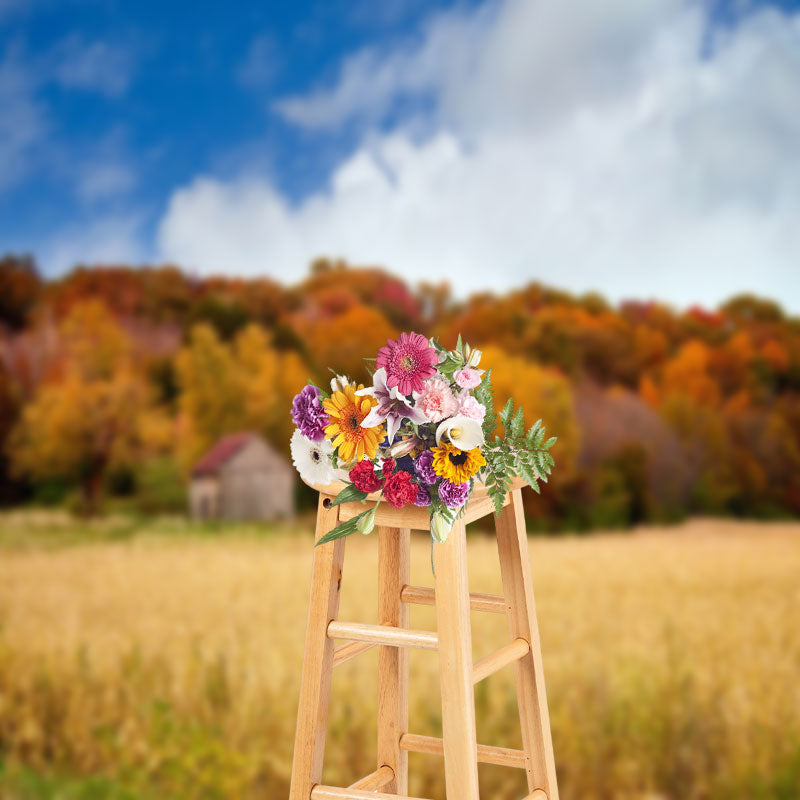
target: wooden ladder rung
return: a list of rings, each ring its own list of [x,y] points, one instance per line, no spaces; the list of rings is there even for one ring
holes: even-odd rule
[[[389,626],[367,624],[334,620],[330,622],[327,628],[327,637],[332,638],[338,638],[361,642],[399,647],[414,647],[423,649],[436,650],[438,646],[438,637],[435,632],[419,630],[414,630]]]
[[[499,747],[477,744],[477,750],[478,762],[524,769],[526,766],[526,759],[524,751],[508,748]],[[443,742],[441,738],[407,733],[400,737],[400,748],[405,751],[438,755],[442,756],[444,753]]]
[[[533,792],[522,799],[524,800],[548,800],[546,792],[540,789],[538,789]]]
[[[472,610],[495,613],[506,613],[506,602],[502,596],[479,593],[470,593],[470,605]],[[433,589],[424,587],[405,585],[401,591],[401,600],[406,603],[411,603],[425,605],[435,605],[435,594]]]
[[[423,800],[425,799],[409,797],[404,795],[391,794],[351,789],[345,789],[322,785],[318,784],[311,789],[311,800]]]
[[[505,666],[526,656],[530,650],[530,645],[525,639],[517,638],[515,640],[476,663],[473,668],[473,683],[477,683],[495,673]]]
[[[395,773],[393,769],[387,765],[382,765],[377,770],[352,784],[348,788],[352,790],[375,791],[382,789],[394,779]]]
[[[336,667],[367,651],[377,646],[373,643],[352,641],[335,648],[334,653],[333,666]]]

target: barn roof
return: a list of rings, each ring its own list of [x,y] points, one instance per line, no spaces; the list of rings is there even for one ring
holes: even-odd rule
[[[192,477],[199,477],[215,475],[218,471],[222,467],[241,450],[243,446],[252,440],[260,438],[257,433],[249,432],[241,432],[222,437],[195,465],[192,470]]]

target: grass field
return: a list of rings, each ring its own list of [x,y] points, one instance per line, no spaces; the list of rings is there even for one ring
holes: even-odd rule
[[[287,796],[311,557],[311,524],[301,536],[286,529],[194,529],[178,521],[143,524],[120,518],[84,525],[56,515],[0,515],[0,798],[56,798],[66,800],[157,798],[283,798]],[[800,799],[800,524],[762,524],[696,520],[678,528],[532,541],[531,550],[558,769],[563,800],[638,798]],[[375,651],[342,666],[335,674],[325,780],[344,785],[374,769]],[[343,586],[342,618],[375,621],[376,537],[349,539]],[[507,669],[477,687],[479,741],[519,747],[511,669]],[[412,652],[411,730],[436,735],[440,725],[436,654]],[[500,585],[494,540],[479,534],[469,541],[472,590],[498,592]],[[525,793],[522,774],[502,767],[480,768],[484,800],[519,800]],[[442,763],[434,756],[411,755],[411,794],[443,799]],[[476,659],[506,642],[505,621],[494,615],[472,615]],[[414,539],[412,580],[430,586],[429,546],[423,536]],[[434,628],[431,608],[413,608],[412,625]]]

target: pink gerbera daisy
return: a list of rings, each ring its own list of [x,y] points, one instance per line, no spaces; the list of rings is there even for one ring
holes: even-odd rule
[[[408,395],[413,391],[422,391],[424,380],[434,375],[436,371],[435,366],[438,362],[438,356],[425,337],[419,334],[413,333],[401,333],[397,341],[389,339],[386,345],[379,350],[376,364],[378,368],[385,367],[387,376],[387,384],[389,388],[397,387],[401,394]]]

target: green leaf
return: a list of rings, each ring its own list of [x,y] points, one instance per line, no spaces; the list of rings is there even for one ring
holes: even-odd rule
[[[460,353],[463,353],[463,346],[462,337],[460,333],[459,333],[456,346],[456,350]]]
[[[318,540],[315,546],[319,546],[349,535],[357,531],[359,520],[374,510],[370,508],[357,516],[338,525]]]
[[[522,407],[520,406],[511,420],[510,427],[512,437],[520,437],[524,435],[524,413]]]
[[[558,438],[558,437],[553,436],[548,439],[542,446],[545,449],[549,449],[557,442]]]
[[[486,409],[486,414],[482,425],[484,436],[486,441],[490,441],[497,427],[497,416],[494,401],[494,395],[491,380],[491,368],[484,373],[481,384],[476,388],[474,393],[476,398]]]
[[[358,490],[353,484],[349,484],[342,489],[330,505],[335,506],[343,503],[355,501],[363,501],[368,496],[365,492]]]
[[[507,402],[504,407],[500,413],[500,419],[504,426],[504,427],[508,427],[509,420],[513,412],[514,406],[513,398],[509,398]]]
[[[321,397],[324,399],[328,399],[330,396],[329,392],[324,388],[320,386],[314,381],[310,379],[306,379],[308,384],[316,387],[320,392]]]

